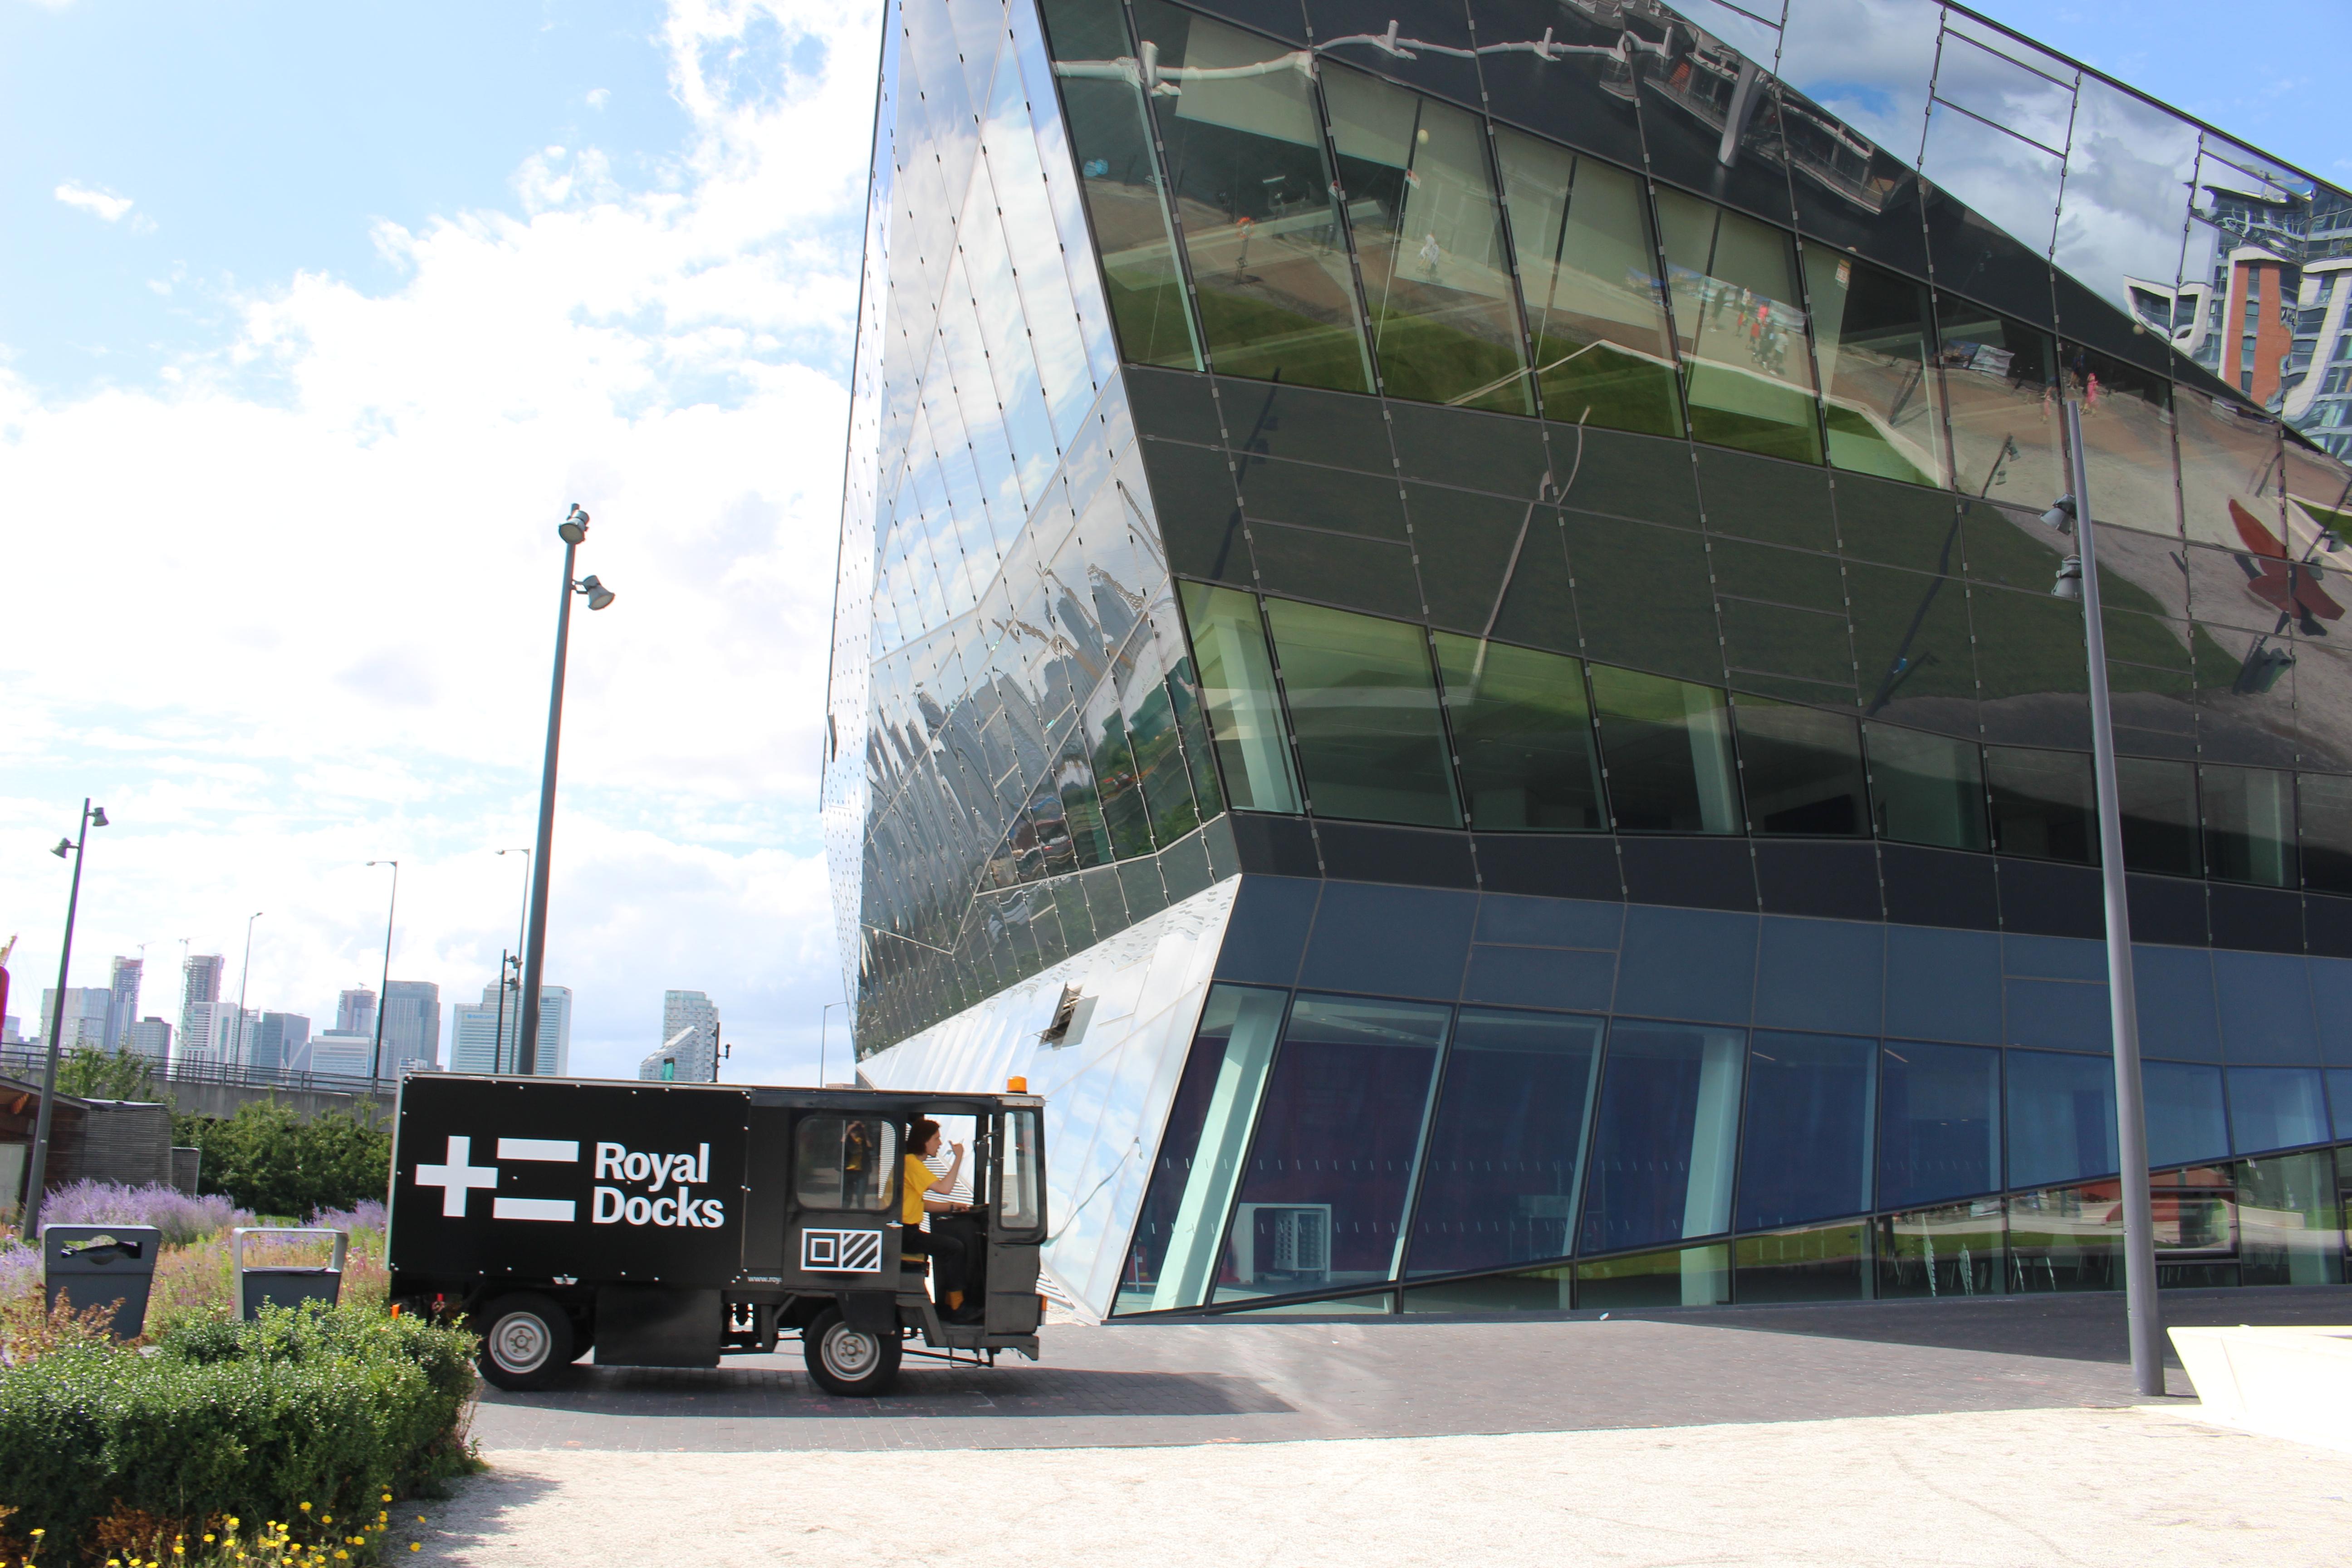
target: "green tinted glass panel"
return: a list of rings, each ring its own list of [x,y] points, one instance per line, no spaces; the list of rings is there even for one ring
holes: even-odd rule
[[[1241,809],[1287,813],[1300,810],[1297,786],[1282,726],[1274,673],[1255,598],[1244,592],[1189,583],[1181,584],[1181,600],[1201,671],[1201,692],[1220,766],[1234,805]]]
[[[2091,758],[2084,753],[1990,746],[1985,752],[1988,789],[1992,811],[1995,848],[2003,853],[2083,863],[2096,863],[2097,847]]]
[[[2207,873],[2218,878],[2273,887],[2295,886],[2294,815],[2291,774],[2264,769],[2208,766],[2200,769]]]
[[[1591,671],[1613,823],[1622,829],[1733,834],[1741,831],[1741,821],[1725,692],[1717,689],[1597,665]]]
[[[1742,695],[1734,700],[1740,756],[1740,772],[1749,830],[1760,834],[1860,835],[1870,831],[1859,725],[1853,716]]]
[[[1741,1303],[1789,1302],[1861,1300],[1873,1294],[1867,1228],[1860,1223],[1817,1227],[1744,1237],[1734,1243],[1735,1297]]]
[[[1472,826],[1486,829],[1601,831],[1608,826],[1580,660],[1440,632],[1434,637],[1460,776]]]
[[[1989,847],[1981,757],[1974,742],[1870,723],[1865,728],[1875,826],[1880,837],[1897,841],[1976,850]]]
[[[1876,1223],[1877,1294],[1883,1299],[1959,1297],[2004,1293],[2009,1274],[2004,1266],[2005,1225],[2002,1200],[1988,1198],[1883,1216]]]
[[[1928,486],[1942,483],[1946,470],[1938,381],[1932,369],[1933,335],[1925,286],[1816,245],[1804,251],[1816,352],[1821,366],[1830,462],[1836,467]]]
[[[1684,386],[1696,439],[1817,464],[1822,458],[1813,391],[1813,376],[1791,236],[1769,226],[1674,190],[1657,191],[1659,221],[1670,286],[1673,325],[1683,361]]]
[[[1267,600],[1266,605],[1310,805],[1318,814],[1374,821],[1461,826],[1425,634],[1419,626],[1283,600]]]
[[[1718,1243],[1687,1248],[1620,1257],[1581,1264],[1576,1267],[1579,1305],[1587,1309],[1721,1305],[1730,1300],[1729,1246]]]

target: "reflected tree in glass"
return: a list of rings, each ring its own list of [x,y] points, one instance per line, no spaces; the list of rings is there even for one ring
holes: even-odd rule
[[[1662,247],[1667,265],[1673,326],[1683,362],[1684,388],[1694,438],[1814,464],[1823,460],[1811,356],[1792,236],[1773,226],[1669,188],[1656,191]]]
[[[1613,825],[1626,831],[1739,833],[1742,822],[1731,744],[1727,696],[1721,689],[1594,664],[1591,671]]]
[[[1434,641],[1443,681],[1444,700],[1471,826],[1483,829],[1605,830],[1608,825],[1580,662],[1571,658],[1438,632]]]

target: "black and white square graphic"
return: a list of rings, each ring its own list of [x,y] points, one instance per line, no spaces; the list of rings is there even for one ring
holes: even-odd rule
[[[876,1229],[807,1229],[803,1232],[801,1268],[812,1271],[877,1273],[882,1268],[882,1233]]]

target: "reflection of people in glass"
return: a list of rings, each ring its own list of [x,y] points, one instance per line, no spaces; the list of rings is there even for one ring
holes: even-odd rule
[[[953,1159],[943,1177],[933,1173],[924,1161],[939,1152],[942,1134],[938,1121],[921,1118],[910,1127],[907,1155],[903,1161],[902,1257],[929,1256],[933,1266],[935,1295],[950,1321],[971,1321],[976,1314],[965,1313],[965,1288],[969,1260],[966,1237],[944,1225],[928,1233],[919,1228],[927,1215],[945,1215],[961,1213],[966,1207],[942,1195],[952,1190],[961,1173],[965,1152],[961,1143],[952,1145]]]

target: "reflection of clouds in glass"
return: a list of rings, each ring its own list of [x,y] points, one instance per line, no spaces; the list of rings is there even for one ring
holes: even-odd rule
[[[2130,311],[2125,278],[2172,284],[2181,267],[2182,233],[2190,181],[2196,162],[2197,131],[2186,121],[2099,82],[2085,80],[2080,93],[2055,249],[2056,263],[2099,296]]]
[[[1936,47],[1938,7],[1923,0],[1820,0],[1792,8],[1784,29],[1780,62],[1782,79],[1907,164],[1916,164]]]

